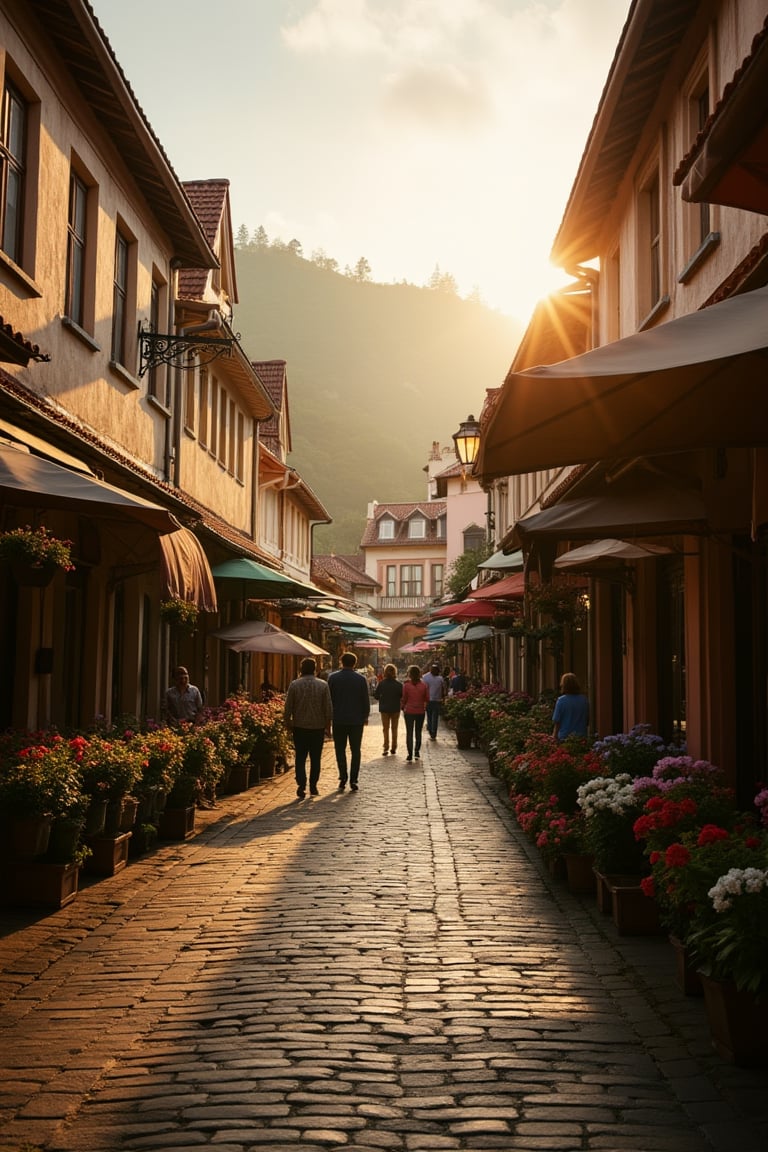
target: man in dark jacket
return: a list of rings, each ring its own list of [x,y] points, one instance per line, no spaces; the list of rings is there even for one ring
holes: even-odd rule
[[[333,709],[333,738],[339,776],[339,790],[344,791],[348,778],[351,790],[357,791],[361,757],[361,745],[364,728],[367,724],[370,712],[370,696],[366,678],[355,670],[357,659],[353,653],[345,652],[341,659],[341,668],[329,676],[328,683]],[[347,764],[347,744],[349,745],[350,757],[349,768]]]

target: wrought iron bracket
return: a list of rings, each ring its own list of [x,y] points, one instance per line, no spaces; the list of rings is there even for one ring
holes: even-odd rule
[[[138,378],[162,364],[174,367],[183,371],[192,370],[198,365],[207,365],[225,354],[231,355],[235,339],[231,337],[208,337],[192,334],[187,336],[156,333],[152,330],[139,327],[139,365]],[[191,355],[196,359],[190,360]]]

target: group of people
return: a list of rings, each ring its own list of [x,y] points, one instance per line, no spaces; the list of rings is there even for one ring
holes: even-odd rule
[[[359,789],[362,737],[370,717],[371,701],[367,678],[356,671],[357,657],[350,651],[341,655],[341,668],[320,679],[314,658],[303,659],[299,677],[290,682],[284,701],[284,722],[292,732],[295,754],[295,774],[298,798],[304,800],[308,786],[310,795],[317,796],[324,739],[333,739],[337,766],[339,791]],[[395,664],[388,663],[374,690],[382,723],[383,755],[397,754],[400,715],[404,717],[407,763],[420,759],[424,723],[430,740],[436,740],[443,701],[450,692],[467,691],[467,679],[459,668],[448,681],[435,662],[424,675],[416,664],[409,666],[406,678],[399,680]],[[553,734],[559,742],[572,735],[586,736],[589,728],[589,703],[572,671],[563,675],[553,713]],[[202,713],[203,701],[198,688],[190,683],[187,668],[180,666],[174,672],[174,682],[166,693],[165,708],[171,722],[195,723]]]

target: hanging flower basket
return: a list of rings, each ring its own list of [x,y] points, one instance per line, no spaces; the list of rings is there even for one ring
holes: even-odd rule
[[[71,554],[72,542],[53,537],[45,526],[35,529],[27,526],[0,533],[0,561],[9,564],[18,583],[24,585],[44,587],[51,581],[58,570],[70,571],[74,569]]]
[[[189,633],[194,633],[197,627],[199,616],[199,610],[196,604],[177,598],[173,598],[160,602],[160,617],[166,623]]]

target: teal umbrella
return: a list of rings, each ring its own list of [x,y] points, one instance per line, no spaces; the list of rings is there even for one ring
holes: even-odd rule
[[[325,594],[313,586],[293,579],[276,570],[267,567],[247,557],[239,557],[224,562],[212,568],[212,574],[215,580],[236,579],[254,585],[254,592],[259,594],[253,598],[269,599],[318,597]]]

